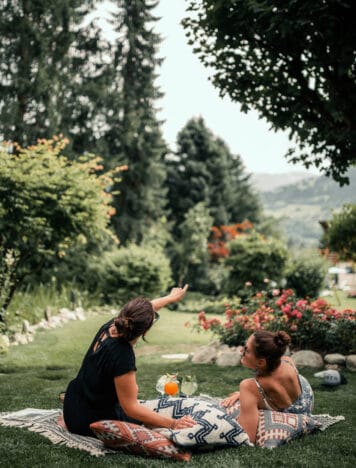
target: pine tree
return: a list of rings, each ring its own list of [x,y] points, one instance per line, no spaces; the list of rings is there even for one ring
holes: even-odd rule
[[[165,170],[162,160],[167,149],[162,137],[159,122],[156,115],[155,101],[162,96],[155,85],[156,67],[160,65],[161,59],[157,58],[157,51],[160,41],[159,35],[153,32],[153,25],[156,20],[152,12],[158,1],[144,0],[119,0],[120,13],[115,19],[117,32],[119,36],[116,46],[116,61],[118,82],[116,96],[121,102],[121,113],[114,112],[109,123],[110,129],[106,135],[113,161],[128,163],[128,170],[122,174],[122,179],[115,188],[120,192],[116,197],[115,204],[118,214],[114,221],[114,227],[121,242],[132,241],[140,242],[151,225],[161,218],[164,212],[165,196],[163,185],[165,177]]]
[[[68,130],[68,124],[75,120],[75,116],[70,116],[63,109],[65,101],[73,103],[73,94],[67,89],[76,82],[74,75],[82,72],[79,65],[83,64],[83,59],[75,59],[83,55],[83,51],[72,52],[75,44],[83,43],[84,34],[90,34],[82,25],[84,17],[90,10],[93,4],[92,0],[63,0],[59,2],[55,0],[4,0],[0,5],[0,108],[1,134],[4,139],[17,141],[23,145],[34,143],[38,138],[50,137],[57,132]]]
[[[186,213],[195,205],[204,201],[214,219],[214,225],[218,226],[240,222],[246,219],[256,223],[260,216],[260,206],[258,198],[252,189],[249,180],[249,176],[245,171],[241,158],[237,155],[233,155],[225,143],[219,138],[215,137],[205,124],[202,118],[190,120],[177,136],[177,151],[175,155],[166,157],[169,206],[172,221],[179,225],[184,219]]]
[[[68,64],[68,73],[62,77],[61,111],[60,130],[70,141],[70,154],[75,157],[86,152],[98,154],[103,157],[106,167],[112,168],[109,145],[106,140],[106,136],[109,126],[110,113],[117,112],[120,107],[120,95],[116,94],[115,83],[116,72],[113,63],[113,46],[103,39],[101,30],[94,23],[90,23],[88,26],[81,28],[76,35],[67,58]]]

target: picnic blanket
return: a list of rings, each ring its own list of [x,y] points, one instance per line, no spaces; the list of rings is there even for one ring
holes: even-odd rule
[[[99,440],[93,437],[89,437],[73,434],[57,424],[58,417],[62,414],[62,409],[47,410],[43,409],[27,408],[22,410],[14,412],[0,413],[0,425],[4,426],[25,428],[30,431],[38,433],[47,438],[53,443],[86,451],[95,456],[101,456],[116,453],[114,450],[104,447],[103,443]],[[320,424],[319,430],[323,431],[334,424],[345,419],[343,416],[331,416],[328,414],[312,415]]]

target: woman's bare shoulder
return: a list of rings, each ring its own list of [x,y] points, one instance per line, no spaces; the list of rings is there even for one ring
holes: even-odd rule
[[[247,391],[258,394],[258,390],[255,379],[253,378],[248,378],[241,381],[239,387],[241,392],[242,391]]]
[[[282,359],[282,363],[283,361],[288,363],[292,365],[292,366],[296,368],[295,362],[294,361],[292,357],[287,356],[283,356]]]

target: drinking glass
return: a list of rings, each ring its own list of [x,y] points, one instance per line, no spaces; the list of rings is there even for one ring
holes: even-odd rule
[[[179,387],[177,378],[177,374],[164,374],[158,378],[156,385],[156,389],[162,396],[165,394],[171,396],[176,395],[179,391]]]
[[[181,386],[181,392],[188,397],[189,397],[195,393],[198,388],[197,380],[195,375],[185,375],[183,378]]]
[[[165,384],[164,389],[165,395],[166,393],[169,397],[177,395],[179,392],[179,385],[177,380],[175,379],[169,379]]]

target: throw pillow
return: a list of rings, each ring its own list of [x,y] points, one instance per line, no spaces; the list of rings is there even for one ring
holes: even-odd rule
[[[168,429],[164,428],[156,429],[163,435],[179,446],[188,447],[191,449],[209,449],[219,447],[250,445],[248,436],[235,419],[231,417],[220,407],[214,402],[196,398],[170,398],[164,397],[156,400],[143,401],[140,403],[159,413],[176,419],[188,414],[198,423],[192,427],[184,429]]]
[[[265,410],[259,410],[259,420],[256,438],[256,445],[266,448],[273,448],[289,442],[305,434],[310,434],[319,428],[319,423],[311,417],[303,414],[288,413],[284,412]],[[240,411],[240,403],[238,402],[225,410],[232,417],[237,419]]]
[[[259,422],[256,439],[256,445],[263,447],[272,449],[300,437],[304,434],[309,434],[318,429],[319,425],[313,418],[304,414],[287,413],[277,411],[259,410]]]
[[[159,433],[143,426],[116,420],[102,420],[91,424],[90,427],[97,437],[103,442],[105,446],[113,449],[122,451],[126,453],[145,456],[146,457],[169,458],[182,461],[189,461],[191,457],[190,453],[182,450],[175,446],[175,444]]]

